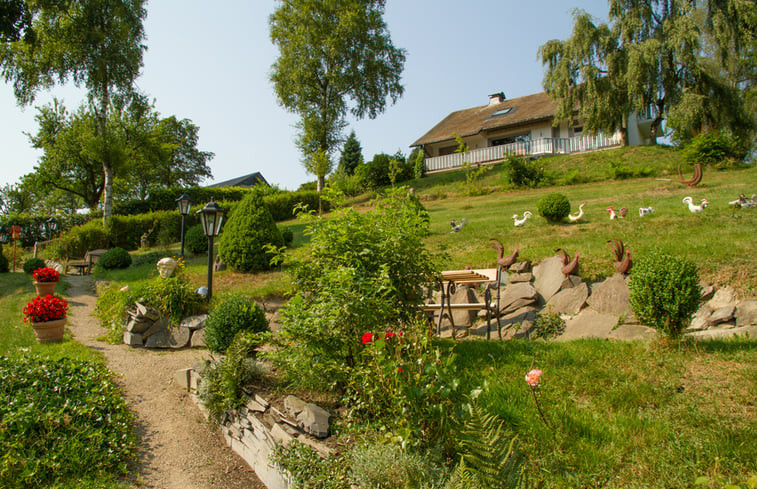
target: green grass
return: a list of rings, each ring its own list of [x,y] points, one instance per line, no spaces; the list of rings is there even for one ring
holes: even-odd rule
[[[654,343],[620,343],[595,340],[560,343],[516,341],[502,342],[473,341],[457,343],[454,347],[470,388],[487,384],[488,388],[481,400],[491,412],[502,418],[518,438],[528,457],[528,468],[538,487],[689,488],[697,476],[710,474],[717,460],[719,473],[734,480],[747,480],[746,475],[757,472],[757,413],[754,402],[757,397],[757,348],[754,340],[718,341],[669,347]],[[538,397],[549,423],[555,428],[554,432],[542,422],[524,376],[533,367],[544,371]],[[452,343],[444,340],[441,345],[448,348]]]
[[[28,478],[41,481],[33,487],[72,487],[114,489],[125,486],[107,473],[115,467],[99,468],[98,463],[83,462],[94,458],[74,448],[67,452],[65,447],[88,446],[108,437],[113,432],[108,424],[93,427],[85,414],[103,404],[103,398],[90,395],[107,384],[113,385],[107,389],[117,389],[113,382],[98,374],[91,384],[72,383],[66,387],[73,393],[65,395],[66,407],[45,408],[44,403],[54,401],[61,396],[60,384],[50,385],[46,381],[47,376],[24,379],[35,382],[34,392],[39,394],[41,401],[32,408],[23,405],[28,396],[11,402],[20,402],[20,409],[5,409],[11,405],[6,398],[3,405],[2,428],[0,434],[4,441],[0,445],[0,487],[29,487]],[[58,361],[104,366],[104,357],[98,352],[72,340],[68,330],[61,343],[37,344],[30,326],[23,322],[22,307],[35,296],[31,277],[21,273],[0,273],[0,356],[5,357],[2,367],[9,371],[26,359],[38,358],[51,367]],[[54,430],[55,420],[69,419],[71,424],[64,430]],[[34,476],[30,471],[57,465],[58,469]],[[117,404],[125,402],[119,393],[110,393],[107,399]],[[13,377],[3,379],[3,385],[8,385],[11,380],[17,384],[20,378]],[[0,395],[13,399],[14,392],[4,392],[0,387]],[[67,285],[63,280],[55,292],[65,291]],[[123,455],[118,453],[105,458],[114,461]],[[55,472],[68,475],[59,479]],[[104,460],[97,455],[94,459]]]

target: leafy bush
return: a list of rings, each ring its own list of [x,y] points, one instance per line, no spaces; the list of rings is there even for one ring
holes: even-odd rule
[[[135,438],[132,430],[133,416],[118,387],[105,367],[91,363],[68,359],[52,360],[26,356],[14,358],[0,357],[0,417],[3,421],[0,431],[0,444],[3,448],[3,456],[0,460],[0,487],[8,488],[51,487],[65,481],[100,474],[126,475],[128,463],[134,458]]]
[[[83,258],[88,250],[108,248],[109,244],[108,236],[104,230],[100,221],[94,220],[80,226],[72,227],[69,231],[55,239],[48,249],[51,257],[59,259],[74,258]]]
[[[132,258],[128,252],[122,248],[117,247],[108,250],[101,256],[97,263],[97,265],[107,270],[112,269],[119,269],[128,268],[132,263]]]
[[[673,339],[679,338],[698,308],[701,296],[697,266],[689,261],[678,256],[668,255],[656,250],[637,260],[631,271],[629,284],[630,302],[636,317],[644,324],[654,327]]]
[[[293,487],[327,489],[351,489],[348,464],[346,458],[336,455],[325,458],[321,457],[313,448],[302,443],[290,443],[285,447],[280,445],[275,448],[271,456],[271,460],[287,472]]]
[[[234,338],[227,350],[225,358],[212,363],[208,363],[201,373],[203,381],[200,385],[199,395],[215,420],[219,420],[223,413],[229,410],[238,408],[244,401],[242,387],[262,377],[264,370],[260,363],[250,357],[265,340],[264,334],[248,331],[240,331]]]
[[[201,223],[188,229],[185,233],[185,248],[195,255],[203,254],[207,254],[208,248],[208,237],[205,235]]]
[[[210,350],[216,352],[222,352],[227,349],[238,332],[242,331],[263,332],[268,331],[268,323],[262,308],[251,299],[241,295],[235,295],[221,301],[209,314],[205,326],[205,336],[207,345]]]
[[[271,269],[270,259],[272,255],[265,250],[265,245],[270,244],[279,247],[283,245],[283,240],[268,208],[264,205],[261,197],[255,193],[251,193],[239,204],[225,226],[219,241],[219,253],[223,261],[232,269],[243,272],[265,271]]]
[[[46,265],[44,260],[37,258],[30,258],[24,262],[22,268],[25,274],[32,274],[35,270],[46,267]]]
[[[712,131],[701,133],[694,137],[683,149],[683,156],[690,164],[694,164],[698,163],[704,166],[709,165],[718,168],[724,168],[734,166],[744,160],[748,153],[748,146],[737,137],[726,131]]]
[[[291,228],[283,226],[279,228],[282,236],[283,241],[285,246],[289,246],[292,244],[294,237],[294,233]]]
[[[9,230],[11,225],[17,225],[21,228],[19,245],[25,248],[33,247],[36,241],[47,241],[51,235],[48,234],[47,221],[54,216],[47,215],[33,215],[12,213],[0,216],[0,225],[4,226]],[[63,233],[75,226],[83,225],[94,217],[91,215],[67,214],[54,215],[57,222],[57,229],[54,237]]]
[[[521,157],[509,156],[504,166],[507,172],[510,181],[515,187],[524,188],[536,188],[544,179],[544,170],[535,160],[531,160],[527,157]]]
[[[161,211],[171,211],[178,216],[176,198],[185,193],[192,199],[193,207],[201,207],[212,198],[217,202],[222,201],[237,201],[241,200],[254,189],[242,187],[200,187],[180,188],[175,187],[171,188],[164,188],[152,189],[147,200],[131,200],[114,204],[114,215],[126,216]],[[190,211],[190,215],[195,214]]]
[[[320,196],[318,192],[314,190],[302,190],[295,192],[281,192],[270,195],[263,196],[263,202],[268,208],[274,221],[282,221],[289,220],[296,216],[294,214],[294,209],[298,206],[304,205],[307,209],[314,210],[318,210]],[[328,210],[328,204],[324,202],[322,204],[324,212]]]
[[[361,445],[348,452],[347,457],[349,461],[351,477],[359,487],[381,489],[443,487],[448,475],[443,463],[432,458],[428,453],[421,454],[401,449],[398,445],[387,443],[372,443]]]
[[[532,335],[533,338],[540,338],[549,339],[559,335],[563,332],[566,326],[565,322],[558,314],[548,313],[539,313],[533,325],[534,331]]]
[[[558,193],[551,193],[542,197],[537,204],[539,214],[550,222],[554,223],[558,223],[565,219],[569,215],[571,208],[570,202],[565,195]]]
[[[342,389],[346,386],[351,366],[356,365],[361,348],[360,337],[364,332],[381,325],[394,325],[410,322],[423,299],[419,284],[430,283],[434,274],[432,257],[422,242],[429,225],[409,202],[406,189],[399,189],[367,212],[358,212],[353,209],[341,209],[328,218],[315,217],[304,231],[312,237],[306,256],[293,265],[294,288],[301,293],[287,304],[284,320],[286,327],[279,334],[280,347],[271,356],[283,370],[288,379],[296,383],[320,383],[320,387],[335,387]],[[320,376],[304,375],[314,370],[321,372]]]
[[[151,251],[151,252],[135,254],[132,258],[133,259],[132,264],[134,266],[139,266],[143,265],[148,264],[152,266],[156,266],[157,262],[162,258],[166,257],[166,253],[163,251]]]
[[[4,255],[2,246],[0,243],[0,273],[7,273],[9,270],[9,263],[8,259]]]
[[[616,180],[620,180],[632,178],[639,178],[653,176],[658,172],[653,168],[648,166],[636,167],[634,168],[626,166],[617,161],[609,161],[607,174],[610,179]]]

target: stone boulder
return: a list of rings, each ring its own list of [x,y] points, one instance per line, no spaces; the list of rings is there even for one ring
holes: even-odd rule
[[[642,325],[634,324],[623,324],[612,330],[609,335],[608,338],[612,340],[623,341],[633,341],[653,339],[657,337],[658,333],[654,328]]]
[[[710,326],[714,326],[733,320],[736,309],[735,306],[730,305],[728,306],[722,307],[714,311],[707,319],[707,324]]]
[[[621,274],[617,273],[600,283],[591,284],[591,292],[587,302],[595,311],[604,314],[609,314],[617,316],[629,316],[633,314],[629,300],[629,289],[625,277]]]
[[[192,348],[207,347],[205,339],[205,328],[192,332],[190,340],[190,345]]]
[[[726,306],[737,305],[738,299],[735,290],[731,287],[727,286],[717,290],[711,299],[707,302],[707,306],[714,311]]]
[[[177,327],[164,329],[148,337],[145,341],[145,346],[148,348],[168,348],[177,349],[186,347],[189,343],[191,334],[190,329]]]
[[[544,260],[538,265],[533,268],[534,286],[545,303],[563,287],[565,277],[561,270],[563,266],[562,257],[554,256]]]
[[[191,331],[195,331],[204,328],[205,323],[208,315],[206,314],[199,315],[183,318],[179,326],[188,329]]]
[[[330,414],[322,408],[312,403],[308,403],[303,408],[296,418],[299,426],[307,433],[317,438],[325,438],[329,436],[329,422]]]
[[[531,262],[527,260],[519,261],[514,263],[509,267],[508,271],[515,273],[523,273],[527,272],[531,270]]]
[[[529,283],[513,283],[500,291],[500,316],[508,314],[523,307],[532,305],[536,303],[538,297],[538,293],[535,287]]]
[[[589,293],[589,288],[584,282],[577,286],[561,290],[550,299],[545,306],[545,310],[555,314],[563,314],[574,315],[579,313],[586,303]]]
[[[508,314],[500,317],[499,321],[502,329],[503,339],[520,338],[529,338],[535,321],[537,317],[537,311],[536,307],[530,306],[526,306]],[[496,319],[493,323],[496,329]]]
[[[742,326],[757,325],[757,301],[744,301],[737,306],[735,314],[737,326]]]

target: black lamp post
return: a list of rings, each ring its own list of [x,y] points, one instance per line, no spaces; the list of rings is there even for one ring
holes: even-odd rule
[[[202,209],[196,212],[200,215],[204,233],[208,238],[208,286],[207,298],[209,302],[212,295],[213,250],[213,238],[218,235],[220,231],[224,211],[212,200]]]
[[[185,229],[185,216],[189,213],[190,207],[192,201],[190,197],[185,193],[175,200],[178,203],[179,211],[182,217],[181,226],[181,247],[180,256],[183,257],[184,255],[184,247],[185,237],[184,233]]]
[[[48,240],[52,240],[52,237],[54,233],[57,229],[57,221],[54,217],[50,217],[49,219],[45,221],[47,229],[48,235]]]

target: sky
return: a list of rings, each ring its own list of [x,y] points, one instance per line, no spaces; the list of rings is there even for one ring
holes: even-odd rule
[[[147,50],[137,87],[155,101],[157,111],[164,117],[188,118],[199,127],[198,149],[216,154],[209,164],[214,178],[203,181],[202,186],[259,171],[269,183],[291,191],[316,177],[305,172],[295,141],[297,116],[284,110],[277,102],[269,76],[278,52],[269,39],[269,16],[280,3],[275,0],[220,0],[212,3],[195,0],[148,0],[145,24]],[[566,39],[572,33],[572,9],[580,8],[603,22],[607,20],[608,0],[467,0],[387,0],[384,18],[395,46],[406,50],[407,57],[402,77],[404,96],[374,119],[350,120],[344,136],[354,129],[366,162],[378,153],[411,152],[409,145],[453,111],[487,104],[489,94],[503,91],[509,99],[541,92],[544,69],[537,57],[538,47],[552,39]],[[0,82],[0,185],[17,183],[21,176],[33,171],[41,152],[32,148],[25,133],[36,133],[35,108],[51,102],[54,96],[62,100],[70,111],[86,100],[86,93],[70,84],[39,93],[33,105],[22,108],[17,105],[10,85]]]

